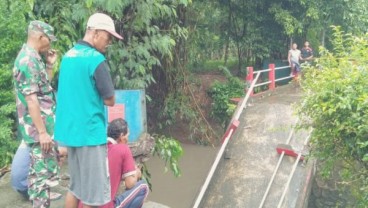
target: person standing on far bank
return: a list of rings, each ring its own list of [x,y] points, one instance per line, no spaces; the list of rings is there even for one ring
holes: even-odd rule
[[[65,208],[77,208],[79,200],[83,203],[85,208],[102,206],[110,201],[110,185],[107,162],[107,149],[106,142],[107,134],[105,109],[104,106],[113,106],[115,102],[114,90],[112,80],[109,73],[109,69],[104,54],[107,48],[111,43],[113,36],[119,40],[123,37],[116,33],[113,20],[108,15],[101,13],[95,13],[89,17],[84,38],[76,43],[74,47],[63,56],[60,68],[58,91],[58,106],[56,112],[55,139],[68,148],[68,162],[70,178],[70,184],[69,191],[66,196]]]
[[[301,57],[303,61],[303,62],[307,63],[313,60],[313,50],[310,46],[310,43],[307,41],[305,41],[304,46],[301,50]]]
[[[301,60],[301,51],[296,47],[298,47],[296,43],[293,43],[291,48],[288,53],[288,59],[289,65],[291,68],[291,75],[293,75],[295,79],[297,77],[301,70],[300,63],[299,61]]]

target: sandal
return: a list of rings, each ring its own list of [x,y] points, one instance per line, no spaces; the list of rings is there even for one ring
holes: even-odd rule
[[[53,201],[60,200],[58,199],[62,198],[62,194],[54,192],[50,192],[50,200]]]

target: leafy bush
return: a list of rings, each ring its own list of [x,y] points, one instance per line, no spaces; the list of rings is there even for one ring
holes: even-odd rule
[[[25,41],[27,29],[27,21],[25,16],[30,10],[30,6],[26,3],[19,1],[2,0],[4,1],[0,1],[0,32],[1,36],[0,43],[0,64],[4,70],[7,69],[11,70],[12,65],[15,58],[22,45]],[[2,65],[8,65],[6,66],[11,68],[6,68]]]
[[[15,139],[15,121],[16,117],[15,112],[15,98],[12,80],[12,69],[14,60],[26,37],[27,22],[25,17],[31,9],[30,5],[25,2],[4,0],[6,1],[0,1],[0,34],[2,34],[2,38],[0,40],[0,48],[3,48],[0,52],[0,131],[0,167],[4,167],[10,164],[18,143]]]
[[[334,27],[334,35],[332,41],[334,47],[332,52],[320,47],[321,57],[317,59],[315,65],[305,69],[305,78],[302,84],[304,91],[303,103],[299,107],[298,112],[303,121],[303,126],[314,128],[311,138],[312,151],[313,155],[323,162],[322,174],[327,177],[330,176],[336,164],[342,164],[344,168],[340,173],[343,178],[343,184],[349,184],[361,203],[356,207],[368,207],[368,201],[368,99],[368,89],[367,85],[368,75],[368,34],[362,37],[355,37],[349,34],[344,34],[338,27]]]
[[[170,169],[176,177],[182,176],[181,175],[181,171],[179,167],[178,161],[179,159],[183,154],[183,150],[180,143],[176,140],[170,137],[167,137],[163,135],[155,135],[156,143],[154,149],[153,155],[158,155],[165,163],[165,171],[169,170],[168,169],[167,167],[168,165]]]
[[[165,167],[164,171],[167,172],[168,170],[168,165],[175,177],[180,177],[181,175],[181,171],[179,167],[178,161],[181,156],[182,156],[183,152],[183,150],[180,143],[176,140],[174,138],[168,137],[164,135],[153,135],[155,138],[155,145],[152,153],[157,156],[164,161],[165,165]],[[141,170],[142,172],[142,176],[148,184],[149,187],[152,192],[152,190],[151,175],[145,162],[143,162]]]
[[[5,68],[0,68],[0,88],[2,89],[0,92],[0,168],[1,168],[10,164],[14,153],[18,143],[14,138],[15,126],[15,97],[13,93],[12,74],[8,68],[4,67]]]
[[[214,82],[208,92],[209,95],[212,99],[212,106],[211,115],[222,124],[224,129],[229,122],[233,113],[235,112],[236,104],[231,102],[231,98],[243,97],[245,93],[244,91],[245,87],[245,83],[238,78],[231,75],[231,74],[226,68],[222,68],[228,80],[226,83],[224,83],[217,81]]]

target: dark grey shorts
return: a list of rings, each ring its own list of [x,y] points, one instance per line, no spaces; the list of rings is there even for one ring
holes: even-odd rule
[[[70,186],[69,188],[71,193],[85,204],[92,206],[98,206],[106,204],[110,201],[110,183],[108,166],[107,149],[107,145],[100,145],[98,146],[72,147],[68,147],[68,166],[70,177]]]

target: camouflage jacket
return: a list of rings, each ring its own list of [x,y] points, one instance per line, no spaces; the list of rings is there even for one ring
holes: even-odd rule
[[[36,94],[39,102],[40,107],[41,117],[45,125],[47,133],[51,136],[53,136],[55,113],[55,100],[54,91],[49,82],[45,64],[38,52],[32,48],[24,44],[17,57],[14,64],[13,73],[16,96],[16,102],[19,124],[18,128],[23,140],[27,143],[31,144],[39,141],[39,134],[30,116],[27,103],[24,97],[31,94]]]

